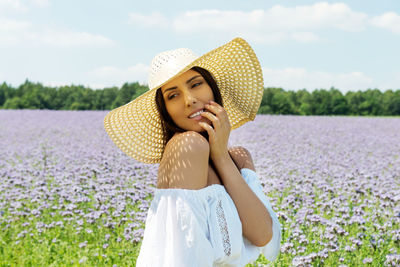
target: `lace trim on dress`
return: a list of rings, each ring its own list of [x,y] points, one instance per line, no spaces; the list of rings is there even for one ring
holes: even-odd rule
[[[223,243],[224,251],[226,256],[230,256],[231,254],[231,246],[228,231],[227,224],[222,206],[221,201],[220,199],[217,206],[217,216],[220,228],[220,230],[222,233],[223,239]]]

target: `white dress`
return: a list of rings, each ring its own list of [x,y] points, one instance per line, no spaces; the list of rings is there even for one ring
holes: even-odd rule
[[[156,189],[147,216],[143,239],[136,265],[138,267],[190,267],[233,266],[244,266],[257,260],[261,252],[268,260],[273,261],[279,255],[281,239],[281,227],[278,219],[263,191],[260,181],[256,172],[248,168],[244,168],[239,171],[249,186],[263,203],[268,210],[273,222],[273,236],[269,243],[263,247],[253,246],[242,234],[242,225],[235,204],[223,185],[214,184],[198,190],[181,189],[177,188]]]

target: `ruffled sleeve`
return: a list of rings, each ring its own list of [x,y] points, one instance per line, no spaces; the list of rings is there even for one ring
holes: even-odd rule
[[[252,245],[247,239],[245,243],[246,250],[250,253],[256,249],[265,256],[268,260],[273,261],[276,259],[279,254],[280,250],[281,236],[281,227],[280,223],[276,214],[273,210],[270,203],[263,190],[263,188],[258,177],[257,173],[250,169],[246,168],[242,168],[241,173],[244,178],[249,186],[257,196],[263,203],[267,209],[272,219],[273,227],[272,226],[273,234],[272,238],[268,244],[263,247],[259,247]]]
[[[139,255],[137,259],[136,266],[141,267],[146,267],[163,266],[167,267],[206,266],[213,266],[213,252],[211,244],[207,237],[207,213],[206,203],[203,203],[202,190],[170,189],[156,189],[154,196],[148,211],[143,239],[141,246]]]

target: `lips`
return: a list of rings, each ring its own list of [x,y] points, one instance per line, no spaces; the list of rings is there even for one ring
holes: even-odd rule
[[[200,109],[194,111],[190,114],[189,114],[188,118],[190,118],[190,116],[197,112],[204,110],[204,108],[200,108]]]

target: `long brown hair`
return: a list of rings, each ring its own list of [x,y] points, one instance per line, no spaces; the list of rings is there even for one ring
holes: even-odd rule
[[[162,93],[161,88],[157,88],[155,99],[160,116],[163,130],[163,137],[164,147],[173,136],[176,132],[180,133],[186,131],[175,124],[169,114],[168,114]],[[223,102],[221,94],[216,82],[210,72],[200,67],[193,67],[191,69],[199,73],[205,80],[210,87],[213,93],[214,97],[214,101],[223,107]],[[208,132],[204,130],[204,131],[199,133],[203,136],[208,140],[209,136],[208,137]],[[216,172],[217,171],[210,157],[209,162]]]

